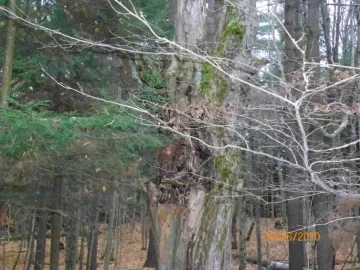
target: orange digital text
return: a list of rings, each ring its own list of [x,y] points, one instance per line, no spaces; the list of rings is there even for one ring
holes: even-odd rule
[[[266,232],[265,235],[267,241],[278,242],[293,242],[297,241],[302,242],[315,241],[319,241],[321,237],[319,232]]]

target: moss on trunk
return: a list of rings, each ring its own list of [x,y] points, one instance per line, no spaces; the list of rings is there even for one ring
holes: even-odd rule
[[[234,115],[224,113],[224,108],[228,100],[239,100],[240,91],[231,91],[241,86],[214,68],[217,64],[230,73],[237,71],[234,67],[209,59],[212,64],[198,59],[190,59],[185,57],[173,57],[168,72],[168,86],[170,95],[174,102],[169,108],[180,112],[163,121],[180,124],[174,126],[178,132],[190,135],[216,148],[210,148],[197,140],[184,139],[187,146],[187,165],[184,172],[176,173],[174,178],[153,186],[149,192],[153,228],[155,232],[160,269],[232,269],[231,246],[231,228],[234,206],[234,190],[242,187],[241,171],[243,159],[242,151],[225,149],[225,145],[232,143],[226,127],[232,122],[236,120]],[[176,24],[178,27],[176,35],[177,41],[188,49],[201,53],[198,46],[209,55],[232,58],[237,57],[237,61],[242,60],[244,56],[244,48],[250,44],[252,36],[247,31],[247,22],[254,14],[244,12],[249,10],[248,6],[255,3],[250,0],[243,1],[237,0],[234,7],[220,1],[215,1],[215,6],[208,9],[202,9],[202,1],[190,1],[182,0],[177,2]],[[168,202],[176,202],[172,196],[185,196],[176,206]],[[244,62],[251,61],[244,58]]]
[[[14,57],[15,45],[16,36],[17,28],[15,21],[11,18],[8,22],[8,30],[6,38],[5,53],[5,59],[3,69],[2,86],[0,92],[0,108],[4,108],[8,107],[8,100],[10,93],[11,87],[12,73]],[[8,7],[11,12],[16,14],[16,12],[19,0],[8,0]]]

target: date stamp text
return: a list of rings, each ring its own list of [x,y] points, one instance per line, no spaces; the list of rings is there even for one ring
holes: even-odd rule
[[[319,241],[321,237],[319,232],[266,232],[265,235],[267,241],[274,242],[293,242],[297,241],[302,242],[315,241]]]

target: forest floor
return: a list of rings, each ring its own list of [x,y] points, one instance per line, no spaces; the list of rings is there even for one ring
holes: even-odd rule
[[[120,265],[117,269],[121,270],[150,269],[142,267],[146,259],[147,251],[142,249],[141,234],[140,226],[138,224],[134,226],[125,225],[122,229],[122,243],[120,251]],[[352,269],[355,267],[360,267],[360,264],[346,264],[345,267],[343,262],[349,257],[350,262],[356,260],[356,247],[352,250],[355,236],[343,231],[337,231],[333,236],[333,241],[336,252],[336,257],[337,261],[336,270],[341,270]],[[275,231],[274,226],[275,219],[261,219],[262,243],[262,249],[263,259],[268,260],[282,262],[287,262],[288,258],[288,244],[283,242],[274,242],[266,241],[265,232]],[[3,244],[0,248],[0,270],[8,270],[12,269],[17,256],[19,252],[20,241],[14,241],[5,244],[5,251]],[[254,228],[250,241],[247,244],[247,253],[249,257],[256,258],[257,250],[256,233]],[[102,269],[103,259],[101,256],[105,248],[105,238],[106,234],[103,233],[99,235],[99,244],[98,259],[99,265],[98,269]],[[19,262],[15,270],[23,269],[26,255],[26,248],[24,247],[20,253]],[[50,239],[47,239],[47,244],[46,265],[45,269],[49,269],[49,261]],[[234,269],[238,269],[239,260],[237,251],[233,249],[234,265]],[[64,259],[65,251],[61,249],[60,262],[60,270],[64,270]],[[257,269],[257,265],[252,264],[248,264],[247,270],[253,270]],[[309,254],[311,254],[311,249],[309,243]],[[353,255],[348,256],[351,250]],[[110,269],[116,269],[113,265]],[[247,226],[250,227],[250,220]],[[4,266],[4,256],[5,258],[5,269]]]

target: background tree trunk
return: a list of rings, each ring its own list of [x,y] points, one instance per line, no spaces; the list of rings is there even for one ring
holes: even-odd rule
[[[79,252],[78,251],[78,242],[80,226],[80,211],[79,206],[76,204],[72,206],[73,208],[71,212],[72,212],[73,216],[69,221],[68,227],[67,230],[66,242],[65,257],[65,266],[66,270],[76,270],[76,266]]]
[[[318,268],[318,270],[330,270],[334,269],[335,265],[335,251],[332,245],[331,239],[329,233],[328,225],[316,225],[316,231],[321,235],[320,241],[316,242]],[[313,210],[315,222],[321,224],[326,224],[328,221],[327,214],[325,214],[329,212],[329,206],[331,204],[333,197],[331,194],[319,194],[314,196],[313,201]]]
[[[5,55],[5,59],[3,69],[3,74],[1,87],[0,94],[0,108],[6,108],[8,105],[8,99],[10,94],[11,86],[12,74],[14,58],[15,45],[17,28],[16,23],[14,19],[10,18],[8,22],[8,27],[6,39],[5,49],[4,51]],[[16,14],[18,6],[19,0],[8,0],[8,7],[11,12]]]
[[[55,177],[53,180],[53,208],[54,212],[52,213],[51,224],[52,225],[51,230],[51,239],[50,262],[50,270],[57,270],[59,266],[60,245],[61,231],[61,215],[58,211],[61,209],[62,189],[62,184],[63,180],[59,177]]]
[[[360,17],[360,0],[356,0],[355,2],[358,6],[356,12],[357,24],[356,28],[357,38],[357,42],[356,46],[357,50],[356,57],[354,55],[352,58],[356,62],[354,66],[359,67],[360,67]],[[356,238],[357,252],[358,262],[360,262],[360,230],[359,228],[356,234]],[[357,96],[356,97],[356,102],[360,102],[360,84],[356,83]],[[360,115],[358,115],[357,119],[358,127],[358,131],[360,135]],[[360,155],[360,142],[358,145],[358,155]],[[360,209],[359,207],[358,212],[360,215]],[[351,13],[354,14],[354,13],[355,12]],[[359,71],[356,72],[359,73]],[[358,167],[359,169],[359,164]]]
[[[331,44],[330,27],[330,18],[328,9],[327,2],[326,0],[322,0],[321,3],[322,24],[324,35],[326,49],[326,53],[327,59],[328,64],[333,64],[333,56]]]
[[[112,200],[110,212],[110,216],[108,226],[108,230],[107,241],[105,251],[104,268],[105,270],[109,270],[110,259],[111,255],[111,251],[113,247],[113,241],[114,229],[115,217],[117,201],[117,192],[118,191],[114,190],[111,200]]]
[[[261,237],[260,216],[260,205],[262,205],[258,202],[257,202],[255,207],[255,214],[256,230],[257,248],[257,256],[258,266],[258,270],[262,270],[262,266],[261,264],[262,260]]]
[[[286,57],[283,61],[284,71],[286,72],[285,76],[287,81],[291,81],[292,72],[295,70],[295,59],[296,49],[295,44],[294,44],[289,36],[294,37],[295,35],[295,25],[294,20],[296,12],[296,5],[300,5],[300,2],[299,2],[295,0],[289,0],[285,2],[285,18],[284,25],[289,35],[285,33],[285,46],[284,50]]]
[[[96,270],[97,268],[97,259],[98,239],[99,225],[98,221],[99,211],[98,198],[98,194],[91,199],[91,207],[89,227],[90,227],[89,231],[88,242],[87,269],[90,270]]]
[[[238,212],[235,206],[234,216],[233,214],[233,216],[231,228],[232,236],[232,241],[231,246],[232,244],[232,249],[238,249],[237,236],[237,212]]]
[[[43,270],[44,268],[45,261],[46,247],[46,234],[47,228],[48,214],[47,210],[43,209],[38,210],[38,234],[36,244],[36,252],[35,257],[34,270]]]
[[[320,31],[319,26],[319,10],[320,0],[312,0],[308,2],[308,19],[307,23],[308,27],[308,45],[306,57],[308,60],[316,63],[320,63],[319,40]],[[316,231],[320,233],[321,237],[320,241],[316,243],[318,268],[319,270],[334,269],[335,252],[330,238],[330,234],[328,226],[320,226],[316,226]],[[319,194],[314,196],[313,201],[313,211],[316,224],[317,223],[327,223],[327,219],[326,214],[329,210],[329,206],[331,203],[330,195],[326,194]],[[340,5],[338,8],[336,25],[334,54],[333,59],[336,64],[339,61],[338,52],[339,41],[340,13]],[[320,77],[320,66],[316,66],[315,71],[314,78],[319,79]],[[326,19],[327,7],[322,7],[322,11],[324,23],[326,23],[327,17]],[[316,137],[317,141],[324,141],[324,135],[317,132]],[[339,136],[333,139],[333,147],[339,146],[338,145]],[[327,54],[328,58],[331,53],[327,47]],[[325,31],[328,27],[324,27]],[[326,44],[330,42],[326,40]]]
[[[297,193],[289,193],[287,205],[288,213],[287,212],[288,222],[288,228],[289,232],[297,231],[304,227],[303,214],[303,206],[302,199],[296,198]],[[305,261],[304,258],[304,247],[303,242],[299,241],[289,241],[289,269],[294,270],[302,270]],[[292,195],[295,197],[293,199]]]
[[[81,224],[81,238],[80,243],[79,260],[79,270],[83,270],[84,264],[84,258],[85,248],[86,230],[84,224]],[[81,216],[83,216],[83,213],[81,213]]]
[[[25,263],[24,268],[24,270],[30,270],[32,262],[32,259],[34,247],[34,243],[35,225],[36,221],[35,210],[32,217],[32,220],[29,233],[28,247],[27,250]]]
[[[239,227],[239,270],[246,270],[247,266],[246,257],[246,247],[247,239],[246,241],[247,235],[247,220],[246,207],[247,203],[246,196],[242,196],[239,200],[239,214],[238,212],[240,222]],[[246,181],[244,184],[246,185]]]

